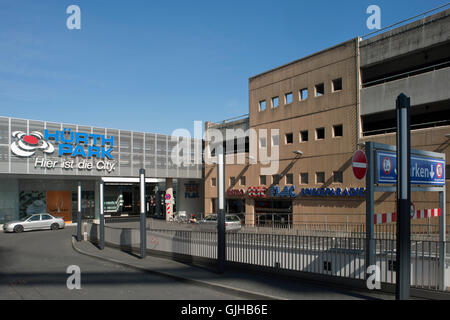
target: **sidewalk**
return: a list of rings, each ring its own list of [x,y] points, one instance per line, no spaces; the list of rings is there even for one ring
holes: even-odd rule
[[[78,242],[72,236],[72,245],[75,251],[82,254],[119,264],[145,272],[149,272],[181,281],[193,283],[197,285],[207,287],[239,296],[245,299],[305,300],[359,300],[374,299],[393,300],[395,296],[377,293],[366,293],[334,288],[293,279],[286,279],[248,272],[234,271],[227,271],[223,274],[218,274],[213,270],[181,263],[171,260],[147,255],[146,259],[141,259],[137,256],[114,248],[107,247],[102,251],[92,243],[87,241]]]

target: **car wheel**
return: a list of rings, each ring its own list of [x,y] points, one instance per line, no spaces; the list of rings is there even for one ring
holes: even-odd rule
[[[59,229],[59,225],[56,223],[55,223],[51,225],[51,230],[58,230]]]
[[[23,232],[24,229],[22,225],[19,225],[15,226],[13,230],[15,233],[19,233]]]

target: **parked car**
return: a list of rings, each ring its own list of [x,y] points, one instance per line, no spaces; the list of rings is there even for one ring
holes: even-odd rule
[[[19,233],[24,231],[37,230],[48,229],[53,230],[57,230],[66,226],[63,218],[55,217],[47,213],[43,213],[41,214],[35,214],[27,216],[19,220],[15,221],[8,222],[3,225],[4,232],[14,232]]]
[[[225,225],[226,231],[239,230],[241,229],[242,224],[241,220],[237,215],[233,214],[226,214],[225,217]],[[205,227],[209,229],[213,229],[216,230],[217,228],[217,218],[218,218],[217,214],[211,214],[200,221],[200,224]]]

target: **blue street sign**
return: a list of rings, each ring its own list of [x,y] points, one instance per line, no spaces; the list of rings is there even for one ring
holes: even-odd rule
[[[411,184],[426,185],[445,185],[445,161],[440,159],[411,155]],[[380,151],[376,151],[377,170],[376,173],[376,183],[383,184],[395,184],[397,181],[396,154],[395,152]]]

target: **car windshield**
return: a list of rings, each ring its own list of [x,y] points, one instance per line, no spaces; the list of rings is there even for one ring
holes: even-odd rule
[[[32,218],[32,215],[28,215],[24,217],[19,219],[19,221],[24,221],[30,218],[31,216]]]

